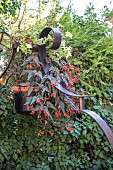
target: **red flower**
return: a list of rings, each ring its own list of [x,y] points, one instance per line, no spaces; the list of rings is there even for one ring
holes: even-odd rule
[[[28,114],[35,115],[35,111],[32,111]]]
[[[40,136],[44,135],[44,131],[41,131],[43,132],[36,134],[39,136]]]
[[[71,116],[69,114],[65,113],[64,116],[65,118],[69,118]]]
[[[71,70],[75,68],[74,67],[72,64],[69,64],[69,67]]]
[[[32,104],[30,107],[29,105],[29,109],[34,110],[34,108]]]
[[[67,71],[68,69],[68,67],[67,66],[63,66],[62,69],[63,71]]]
[[[0,78],[0,84],[4,84],[4,83]]]
[[[58,110],[62,109],[61,108],[60,104],[58,107]]]
[[[69,82],[74,83],[75,82],[75,78],[71,78],[70,77]]]
[[[38,67],[40,67],[40,64],[35,65]]]
[[[75,68],[75,72],[78,73],[81,71],[77,68]]]
[[[48,115],[46,111],[44,111],[44,116],[47,117]]]
[[[38,113],[42,113],[42,112],[41,108],[39,111],[38,109]]]
[[[38,103],[36,104],[41,105],[41,101],[40,100],[36,102]]]
[[[55,112],[54,116],[57,117],[57,118],[62,116],[63,115],[59,112]]]
[[[44,135],[44,131],[43,132],[42,130],[41,135]]]
[[[58,75],[58,73],[53,74],[57,77]]]
[[[53,93],[52,92],[50,96],[54,98],[57,96]]]
[[[62,29],[60,27],[58,28],[61,33],[62,31]]]
[[[73,87],[72,86],[69,82],[67,87],[69,88]]]
[[[74,109],[72,108],[71,107],[68,111],[68,112],[73,113],[75,113]]]
[[[70,131],[74,129],[70,126],[71,127],[67,127],[67,130]]]
[[[36,58],[31,59],[34,61],[32,62],[36,62]]]
[[[29,64],[28,66],[27,64],[27,69],[28,69],[32,70],[33,68],[31,64]]]
[[[68,122],[67,129],[69,131],[73,130],[72,125],[69,123]]]
[[[51,130],[50,132],[49,130],[50,136],[54,136],[54,134]]]
[[[72,73],[73,72],[69,71],[67,72],[70,77],[72,74]]]
[[[52,81],[50,85],[51,87],[52,85],[52,87],[56,85],[56,82]]]
[[[77,78],[75,78],[75,82],[79,82],[79,79]]]

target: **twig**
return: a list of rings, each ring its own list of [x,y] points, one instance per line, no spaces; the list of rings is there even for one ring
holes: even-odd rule
[[[26,9],[26,2],[24,8],[21,19],[18,25],[18,29],[20,30],[20,26],[24,17],[24,16]]]

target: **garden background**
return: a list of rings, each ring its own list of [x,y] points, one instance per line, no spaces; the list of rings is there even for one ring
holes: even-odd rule
[[[77,15],[73,8],[73,4],[70,2],[66,8],[62,7],[60,0],[41,0],[37,2],[37,10],[27,9],[27,1],[6,0],[1,2],[0,7],[1,12],[0,15],[0,32],[6,32],[10,35],[10,39],[5,35],[0,45],[0,49],[4,49],[1,53],[1,60],[5,59],[5,63],[7,66],[7,61],[10,57],[10,43],[20,40],[21,46],[21,50],[28,56],[30,52],[29,45],[26,45],[25,41],[28,36],[35,43],[37,43],[41,30],[48,26],[51,27],[58,28],[62,35],[62,41],[61,46],[58,50],[57,61],[63,59],[72,64],[80,70],[79,77],[80,81],[73,84],[74,90],[78,93],[92,95],[93,97],[86,99],[86,106],[89,110],[93,110],[105,120],[113,131],[113,41],[112,28],[109,27],[110,21],[112,25],[113,12],[109,10],[107,6],[104,6],[99,17],[98,17],[92,4],[88,5],[83,16]],[[113,170],[113,151],[103,132],[97,124],[89,117],[82,113],[82,117],[80,120],[76,115],[71,117],[63,118],[59,116],[59,121],[67,121],[74,126],[72,129],[65,128],[61,130],[61,126],[55,126],[52,121],[42,126],[35,116],[28,116],[16,113],[12,99],[13,93],[11,89],[15,79],[11,68],[6,75],[0,80],[0,90],[1,94],[0,101],[0,169],[3,170],[73,170],[88,170],[92,169],[97,170]],[[13,68],[19,68],[23,62],[18,54]],[[49,2],[51,7],[49,16],[43,16],[42,14]],[[54,61],[55,57],[51,50],[47,53]],[[1,65],[1,69],[3,69],[3,65]]]

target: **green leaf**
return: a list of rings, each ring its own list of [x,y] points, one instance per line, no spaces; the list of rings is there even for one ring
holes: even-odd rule
[[[50,101],[47,101],[46,103],[48,108],[50,108],[56,110],[57,110],[54,106]]]
[[[30,87],[28,90],[27,96],[28,95],[29,96],[32,92],[33,91],[33,87]]]
[[[33,96],[31,100],[30,105],[31,105],[37,101],[37,96]]]
[[[55,106],[57,106],[59,102],[59,96],[57,95],[55,99]]]
[[[37,105],[34,107],[34,111],[37,111],[41,109],[41,106],[39,105]]]
[[[47,111],[45,112],[49,115],[48,116],[52,118],[50,113],[47,107],[45,105],[44,107],[44,111]]]
[[[43,96],[45,92],[49,92],[49,91],[48,87],[44,87],[42,91],[42,99],[43,97]]]
[[[66,135],[68,134],[68,131],[67,130],[63,130],[63,134]]]
[[[34,74],[38,71],[35,70],[31,71],[33,70],[29,70],[28,76],[28,80],[30,80],[33,75],[34,77]]]
[[[24,66],[28,64],[29,62],[30,64],[30,60],[31,61],[33,57],[31,56],[29,56],[23,63],[21,66]]]
[[[65,111],[65,105],[60,99],[60,103],[59,104],[64,115]]]
[[[26,103],[23,105],[31,105],[32,97],[33,96],[26,98],[28,99]]]
[[[38,71],[38,75],[42,80],[42,72],[40,71]]]
[[[30,84],[30,82],[25,82],[27,83],[20,83],[20,86],[29,86]]]
[[[99,105],[94,106],[92,107],[97,110],[101,109],[103,108]]]

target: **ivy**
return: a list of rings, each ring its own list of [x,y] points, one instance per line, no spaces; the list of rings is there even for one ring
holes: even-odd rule
[[[69,131],[65,129],[63,131],[60,126],[58,126],[53,123],[52,122],[46,125],[46,130],[43,135],[39,136],[40,132],[42,132],[42,128],[41,126],[42,122],[38,121],[35,117],[31,117],[22,115],[15,113],[14,108],[11,101],[9,98],[12,94],[9,86],[4,85],[0,85],[1,95],[0,101],[1,114],[0,118],[1,122],[0,127],[0,169],[17,169],[15,170],[22,169],[38,169],[42,170],[45,169],[50,170],[57,169],[66,170],[71,169],[69,170],[78,169],[98,169],[102,170],[103,168],[112,170],[113,164],[113,151],[110,146],[107,140],[99,126],[89,117],[83,114],[81,119],[75,117],[67,119],[67,122],[73,125],[73,130]],[[113,131],[113,123],[112,125],[113,118],[113,114],[109,112],[109,108],[103,108],[98,105],[94,107],[100,116],[104,118],[110,126]],[[61,118],[61,122],[65,122],[66,124],[66,119]]]

